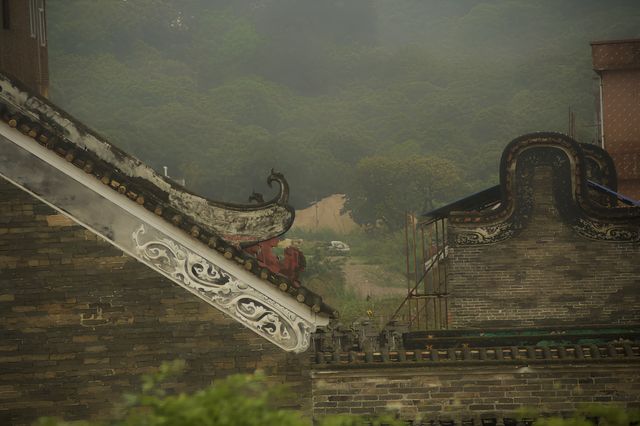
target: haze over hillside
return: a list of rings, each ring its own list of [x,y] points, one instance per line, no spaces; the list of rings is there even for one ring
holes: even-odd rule
[[[594,74],[590,67],[590,40],[640,37],[640,5],[637,1],[541,0],[446,1],[442,0],[215,0],[151,0],[107,1],[54,0],[47,3],[53,100],[119,145],[160,170],[165,164],[173,175],[185,177],[189,188],[214,198],[244,202],[253,189],[268,192],[264,182],[271,167],[284,172],[292,186],[292,201],[298,209],[329,194],[346,193],[356,210],[368,208],[357,201],[376,189],[366,185],[376,180],[380,192],[408,190],[407,199],[394,199],[401,208],[415,210],[431,207],[497,183],[497,165],[503,146],[521,133],[539,130],[566,131],[569,106],[577,115],[577,137],[585,143],[594,140]],[[409,188],[416,175],[394,173],[398,168],[423,167],[434,171],[420,187]],[[368,175],[386,167],[388,174]],[[421,163],[407,164],[408,159],[425,159]]]

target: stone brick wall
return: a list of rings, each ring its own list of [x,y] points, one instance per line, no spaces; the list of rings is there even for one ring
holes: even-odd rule
[[[505,241],[493,244],[469,246],[450,245],[447,276],[450,295],[448,310],[450,328],[517,326],[569,324],[618,324],[640,322],[640,244],[590,240],[577,234],[561,219],[553,197],[551,179],[552,170],[548,167],[537,167],[532,186],[534,204],[528,223],[519,234]]]
[[[516,416],[517,410],[526,407],[535,409],[540,414],[571,414],[580,403],[611,403],[630,408],[640,408],[640,383],[637,376],[638,364],[612,364],[571,365],[511,366],[478,366],[442,367],[351,369],[317,370],[313,372],[313,416],[341,413],[358,414],[386,414],[399,415],[402,419],[419,421],[440,420],[478,420],[485,415],[499,418]]]
[[[0,325],[2,336],[0,343],[0,425],[29,423],[39,416],[52,415],[75,419],[107,415],[123,393],[137,389],[142,374],[155,371],[162,362],[179,358],[187,361],[187,371],[171,386],[177,391],[189,391],[204,387],[213,380],[237,372],[252,372],[257,368],[263,369],[274,381],[288,383],[297,396],[290,406],[306,410],[310,401],[309,356],[288,354],[236,323],[202,301],[96,237],[22,191],[0,179]]]

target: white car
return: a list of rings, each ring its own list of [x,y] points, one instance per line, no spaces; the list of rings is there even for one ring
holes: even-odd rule
[[[350,251],[350,247],[345,243],[341,241],[331,241],[330,244],[330,250],[339,252],[344,253],[346,253]]]

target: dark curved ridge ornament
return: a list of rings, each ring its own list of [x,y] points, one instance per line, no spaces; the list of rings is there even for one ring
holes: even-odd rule
[[[614,162],[610,155],[603,149],[597,145],[581,143],[579,145],[583,152],[586,162],[586,178],[607,187],[613,191],[617,191],[618,186],[617,179],[617,175]]]
[[[599,148],[580,144],[566,135],[550,132],[524,134],[510,142],[503,152],[500,165],[500,204],[495,208],[478,211],[452,211],[449,216],[453,238],[457,244],[468,245],[497,243],[515,236],[525,227],[530,219],[534,201],[531,187],[525,184],[538,166],[550,166],[553,171],[551,181],[554,202],[562,221],[583,237],[596,240],[624,242],[640,242],[640,207],[617,207],[612,199],[594,194],[589,189],[587,181],[591,179],[615,189],[616,185],[615,167],[607,153]]]
[[[270,187],[275,183],[279,186],[278,194],[269,201],[250,204],[237,204],[211,200],[193,193],[157,173],[138,159],[126,153],[86,126],[42,97],[32,94],[20,84],[0,73],[0,100],[10,105],[13,112],[29,118],[43,128],[38,130],[49,136],[47,143],[54,144],[68,156],[72,156],[70,161],[79,160],[91,165],[92,173],[97,177],[105,180],[105,184],[118,185],[117,189],[179,226],[197,227],[197,232],[203,231],[215,234],[224,240],[239,245],[250,245],[276,237],[284,233],[292,226],[295,214],[294,209],[288,205],[289,187],[283,175],[273,171],[266,180]]]

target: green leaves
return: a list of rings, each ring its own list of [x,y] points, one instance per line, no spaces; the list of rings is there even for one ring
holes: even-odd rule
[[[617,405],[586,404],[576,411],[574,416],[567,418],[556,417],[540,418],[534,424],[534,426],[592,426],[596,424],[603,426],[626,426],[640,422],[640,410],[629,410]],[[594,424],[594,419],[598,419],[595,423]]]
[[[143,386],[143,395],[136,406],[131,409],[120,424],[128,426],[143,424],[150,425],[178,425],[182,426],[199,425],[259,425],[280,424],[293,426],[303,424],[300,416],[296,413],[274,408],[272,401],[278,391],[269,387],[265,381],[265,377],[259,374],[253,375],[233,375],[191,395],[183,394],[164,396],[158,387],[164,374],[171,371],[173,367],[163,370],[164,365],[157,377],[145,380]]]
[[[569,106],[577,113],[578,140],[588,142],[595,138],[593,80],[588,41],[597,39],[639,37],[640,19],[632,1],[573,0],[568,2],[512,0],[483,1],[331,0],[316,1],[186,0],[87,1],[69,0],[48,3],[52,100],[158,170],[167,165],[174,177],[187,177],[187,186],[207,196],[242,202],[252,190],[268,192],[263,179],[272,167],[285,173],[291,184],[293,204],[299,208],[327,195],[349,191],[351,200],[360,198],[355,168],[360,160],[375,156],[393,159],[426,156],[448,160],[465,173],[462,194],[477,191],[497,183],[497,165],[502,148],[513,138],[525,132],[544,130],[566,131]],[[454,195],[413,194],[411,198],[424,198],[433,205],[451,200]],[[422,208],[405,203],[402,208]]]
[[[376,227],[382,226],[395,231],[404,225],[405,212],[420,214],[432,209],[446,201],[453,200],[461,182],[461,172],[452,162],[433,156],[409,156],[401,159],[394,159],[383,157],[369,157],[362,160],[357,165],[353,187],[348,193],[345,209],[350,210],[355,221],[361,224]]]

